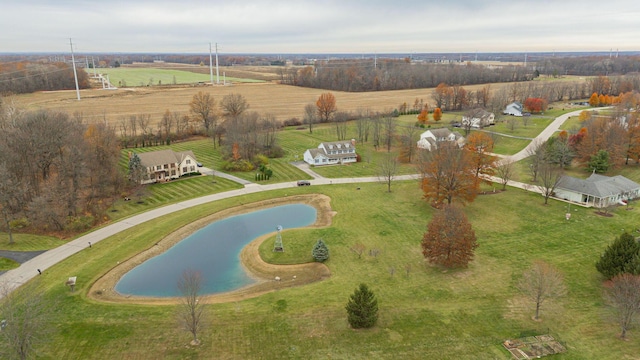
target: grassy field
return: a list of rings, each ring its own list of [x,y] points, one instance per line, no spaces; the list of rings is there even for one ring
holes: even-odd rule
[[[170,69],[146,68],[132,68],[120,67],[118,68],[100,69],[103,76],[108,77],[113,86],[120,87],[130,87],[185,84],[191,84],[205,82],[210,82],[210,75],[197,73],[189,71]],[[237,83],[246,83],[263,82],[258,80],[230,77],[226,77],[226,82]],[[219,82],[223,82],[222,75]],[[214,82],[218,79],[214,76]]]
[[[640,209],[618,209],[612,218],[598,217],[592,210],[575,207],[571,221],[564,220],[565,204],[553,201],[545,207],[540,196],[513,189],[493,195],[481,196],[465,210],[477,234],[479,243],[475,259],[468,269],[447,271],[425,264],[420,251],[420,239],[434,210],[425,203],[416,182],[394,183],[394,191],[387,194],[383,184],[362,184],[360,192],[347,185],[287,189],[220,201],[158,219],[106,240],[49,269],[31,284],[45,291],[48,301],[58,301],[57,325],[54,337],[38,357],[46,359],[68,358],[101,359],[105,358],[224,359],[326,359],[404,358],[409,359],[509,359],[501,341],[525,334],[551,333],[570,350],[556,359],[609,359],[632,358],[640,351],[637,329],[631,330],[631,341],[621,341],[616,337],[618,330],[601,298],[602,280],[593,265],[608,243],[624,229],[635,228],[640,216]],[[164,234],[205,215],[236,204],[289,194],[315,192],[330,195],[336,215],[330,228],[286,231],[283,237],[288,253],[272,255],[273,238],[266,241],[261,250],[272,261],[285,263],[308,259],[312,244],[320,237],[329,245],[331,257],[327,263],[332,273],[331,279],[303,287],[283,290],[240,302],[207,306],[208,325],[201,333],[203,344],[197,348],[188,347],[189,336],[177,327],[174,317],[175,307],[104,304],[86,299],[86,293],[91,283],[117,262],[151,245]],[[536,259],[542,259],[556,266],[564,273],[569,291],[567,297],[543,304],[541,322],[532,321],[533,305],[518,294],[515,285],[521,274]],[[354,332],[348,327],[344,307],[349,296],[360,282],[368,283],[380,301],[380,319],[376,328]],[[380,252],[375,258],[366,254],[360,259],[348,249],[357,242]],[[72,295],[61,283],[70,274],[77,275],[80,283]]]

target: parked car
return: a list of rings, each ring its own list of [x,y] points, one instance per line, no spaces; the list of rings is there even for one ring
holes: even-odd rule
[[[306,180],[299,180],[301,181],[297,181],[297,186],[309,186],[311,185],[310,181]]]
[[[197,167],[203,167],[203,164],[199,162],[197,163]]]

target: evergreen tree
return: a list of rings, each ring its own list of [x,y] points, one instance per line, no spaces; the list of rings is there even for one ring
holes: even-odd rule
[[[362,283],[351,296],[346,308],[348,315],[348,321],[352,328],[370,328],[376,324],[378,317],[378,306],[376,297],[366,284]]]
[[[312,255],[316,262],[322,262],[326,261],[329,257],[329,250],[326,245],[323,241],[322,239],[318,239],[318,240],[315,244],[312,250]]]
[[[137,153],[133,153],[129,161],[129,176],[131,181],[137,184],[141,182],[144,172],[140,159]]]
[[[605,173],[609,169],[610,165],[610,158],[609,153],[605,150],[600,150],[591,157],[588,165],[590,169],[594,169],[596,173]]]
[[[633,272],[634,269],[635,259],[640,252],[640,245],[631,234],[625,232],[611,244],[607,248],[596,264],[597,270],[608,279],[610,279],[619,274]]]

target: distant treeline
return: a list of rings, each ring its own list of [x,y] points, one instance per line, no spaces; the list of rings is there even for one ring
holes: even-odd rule
[[[590,57],[547,58],[536,63],[536,68],[541,75],[555,76],[564,75],[593,76],[599,76],[622,75],[640,72],[640,56],[609,57],[595,56]]]
[[[632,74],[640,72],[640,57],[592,57],[554,58],[545,59],[527,66],[519,65],[505,65],[493,66],[478,64],[472,62],[438,63],[417,63],[406,60],[380,60],[376,61],[372,59],[320,61],[313,67],[283,69],[280,74],[283,83],[292,85],[330,90],[356,92],[427,88],[435,87],[441,83],[458,86],[490,83],[527,81],[541,75],[550,76],[578,75],[585,76],[608,76]]]
[[[21,62],[0,63],[0,94],[13,93],[17,94],[41,91],[75,89],[75,83],[73,70],[70,64],[60,62],[54,63],[39,63],[20,61]],[[78,67],[77,71],[79,88],[88,88],[90,87],[88,74],[82,69]]]
[[[359,92],[364,91],[378,91],[425,88],[432,88],[441,83],[456,85],[467,85],[506,82],[515,82],[532,80],[536,73],[530,68],[511,65],[492,67],[470,63],[414,63],[407,60],[369,60],[351,60],[321,61],[316,63],[315,67],[310,66],[299,69],[292,69],[281,74],[281,81],[286,84],[339,91]]]

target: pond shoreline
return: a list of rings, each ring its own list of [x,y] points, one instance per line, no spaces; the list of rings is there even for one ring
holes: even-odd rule
[[[119,264],[101,277],[91,287],[87,296],[91,299],[103,302],[142,304],[176,304],[180,302],[181,297],[165,297],[161,298],[123,295],[115,291],[115,285],[124,274],[145,261],[164,252],[177,243],[201,228],[217,220],[257,210],[288,204],[305,204],[315,207],[317,211],[316,222],[310,226],[316,228],[329,226],[335,213],[331,210],[329,197],[324,195],[312,194],[272,199],[243,205],[223,210],[195,221],[166,236],[152,247],[135,255],[128,260]],[[233,302],[251,298],[270,292],[290,287],[299,286],[322,280],[330,277],[330,270],[322,263],[311,263],[291,265],[275,265],[264,262],[259,255],[259,245],[273,234],[268,234],[257,238],[243,248],[240,254],[241,263],[248,273],[257,282],[235,290],[223,293],[202,296],[204,303],[216,303]],[[278,282],[275,277],[281,278]]]

